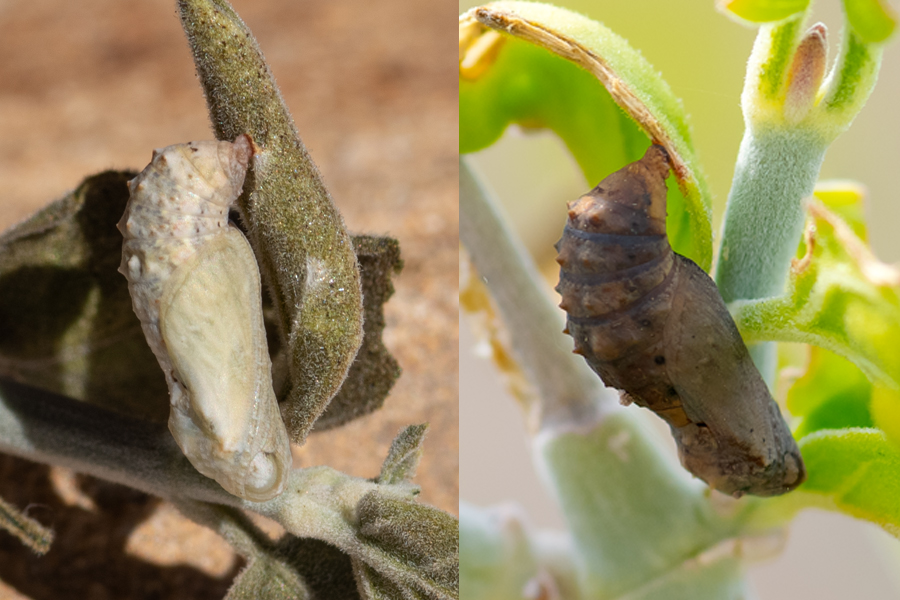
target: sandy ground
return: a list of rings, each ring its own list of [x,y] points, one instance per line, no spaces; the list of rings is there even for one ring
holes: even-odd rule
[[[406,267],[395,282],[396,294],[388,304],[386,342],[405,371],[382,411],[337,430],[313,436],[304,447],[295,449],[295,462],[304,466],[326,464],[358,476],[375,476],[393,436],[406,424],[428,421],[431,427],[417,481],[423,488],[421,500],[456,514],[458,493],[457,148],[457,104],[449,5],[401,0],[376,3],[359,0],[235,0],[234,5],[260,41],[300,131],[352,232],[386,234],[399,238]],[[83,176],[109,168],[143,168],[153,148],[211,136],[203,100],[172,0],[146,0],[140,3],[93,0],[79,2],[0,0],[0,230],[9,226],[75,186]],[[50,599],[221,598],[241,562],[217,536],[181,517],[171,506],[135,491],[3,455],[0,459],[0,494],[57,532],[57,540],[46,557],[37,558],[8,534],[0,531],[0,598]]]

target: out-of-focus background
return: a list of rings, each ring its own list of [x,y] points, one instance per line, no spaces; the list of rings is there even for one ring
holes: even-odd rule
[[[398,237],[406,267],[395,280],[396,295],[387,303],[385,342],[405,370],[381,411],[336,430],[313,435],[305,446],[295,449],[295,466],[328,465],[363,478],[375,476],[394,436],[408,423],[431,423],[417,482],[422,488],[421,500],[456,514],[458,493],[457,164],[455,154],[458,144],[456,81],[452,66],[452,7],[409,0],[234,0],[233,5],[258,39],[303,137],[351,231]],[[212,139],[208,115],[173,0],[123,2],[116,0],[49,1],[0,0],[0,229],[5,229],[76,186],[83,177],[110,168],[141,170],[149,161],[152,149],[190,140]],[[242,563],[216,535],[182,518],[171,506],[132,490],[0,455],[0,494],[57,532],[57,541],[46,557],[35,557],[11,535],[0,531],[0,598],[33,599],[221,598]]]
[[[632,0],[628,2],[589,0],[553,0],[558,4],[578,11],[606,24],[636,47],[661,72],[692,118],[694,141],[714,195],[714,231],[718,233],[743,127],[739,102],[746,62],[756,31],[736,23],[715,10],[713,1]],[[833,513],[806,511],[793,523],[780,557],[751,566],[749,576],[760,600],[795,600],[799,598],[893,600],[900,597],[900,544],[877,527]],[[531,465],[527,435],[521,412],[503,387],[490,363],[478,356],[478,344],[465,317],[461,315],[460,374],[462,499],[483,506],[514,500],[524,506],[535,526],[559,528],[563,523],[556,506],[541,487]],[[476,169],[485,176],[506,207],[506,212],[545,271],[555,273],[553,243],[559,238],[565,219],[563,206],[598,182],[585,182],[560,143],[548,134],[529,135],[510,130],[498,144],[472,157]],[[900,38],[887,47],[879,83],[855,124],[830,147],[821,174],[821,179],[845,178],[859,181],[869,188],[867,208],[870,236],[876,254],[887,263],[900,260],[900,237],[894,231],[900,219],[900,199],[896,183],[900,161]],[[822,0],[814,6],[814,19],[823,21],[829,29],[830,57],[837,55],[842,17],[838,0]],[[480,3],[460,0],[460,13]]]

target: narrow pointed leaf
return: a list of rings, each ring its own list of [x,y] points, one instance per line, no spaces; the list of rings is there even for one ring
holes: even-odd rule
[[[295,442],[302,442],[343,381],[362,341],[362,299],[360,277],[352,242],[316,168],[299,137],[279,91],[252,34],[225,0],[180,0],[179,7],[218,139],[231,140],[243,133],[249,134],[258,148],[239,203],[264,279],[272,291],[281,333],[289,349],[290,387],[283,409],[290,435]]]
[[[423,451],[422,446],[427,428],[426,424],[409,426],[400,433],[393,441],[387,457],[384,462],[377,483],[392,484],[408,483],[414,476]]]

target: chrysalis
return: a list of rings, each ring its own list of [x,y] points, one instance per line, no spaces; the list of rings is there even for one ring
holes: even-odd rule
[[[280,494],[290,469],[291,454],[287,435],[272,387],[271,366],[263,325],[259,269],[249,244],[239,230],[228,222],[229,209],[240,194],[253,147],[249,136],[244,135],[231,142],[191,142],[154,151],[151,163],[129,184],[130,200],[118,226],[124,237],[122,261],[119,269],[127,279],[135,310],[149,344],[165,374],[170,392],[169,429],[183,452],[199,472],[216,480],[226,490],[250,501],[263,501]]]
[[[737,496],[747,493],[762,496],[780,495],[797,487],[806,477],[801,455],[767,387],[757,371],[713,281],[694,262],[672,251],[666,235],[666,180],[669,172],[668,155],[662,147],[653,145],[642,159],[610,175],[590,192],[569,205],[568,222],[557,248],[559,252],[561,306],[567,313],[567,331],[575,340],[575,352],[582,355],[607,385],[624,391],[623,399],[651,409],[669,423],[684,467],[715,489]]]

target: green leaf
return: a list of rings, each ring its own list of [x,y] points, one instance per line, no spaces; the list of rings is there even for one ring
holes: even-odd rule
[[[561,137],[578,162],[590,185],[640,157],[647,145],[640,132],[666,147],[673,161],[677,189],[669,189],[667,230],[673,248],[708,270],[712,255],[709,193],[695,157],[686,115],[680,102],[656,70],[624,40],[599,23],[564,9],[537,3],[501,2],[474,9],[460,18],[460,153],[473,152],[492,144],[511,123],[528,128],[549,128]]]
[[[269,600],[309,600],[315,597],[298,571],[285,557],[271,540],[242,512],[234,508],[174,497],[173,502],[186,517],[213,530],[231,544],[237,553],[247,559],[247,566],[236,578],[225,600],[254,600],[262,598]]]
[[[900,537],[900,448],[890,443],[883,432],[872,429],[855,428],[837,431],[823,430],[810,435],[799,442],[808,473],[807,481],[795,492],[804,496],[815,495],[819,497],[807,499],[810,504],[839,510],[847,514],[874,522],[895,536]]]
[[[354,578],[352,564],[350,557],[335,547],[319,540],[285,535],[279,540],[275,557],[284,563],[290,565],[302,578],[314,599],[338,598],[342,600],[356,600],[360,598],[358,587]],[[268,596],[261,596],[254,597],[268,600]]]
[[[867,247],[841,218],[815,201],[808,205],[810,219],[806,230],[807,254],[792,266],[787,293],[782,296],[733,305],[735,319],[746,342],[775,341],[805,342],[828,349],[848,359],[858,366],[872,382],[894,389],[900,389],[900,300],[900,273],[894,268],[878,261]]]
[[[866,190],[864,186],[854,181],[846,180],[828,180],[816,183],[814,195],[823,205],[836,214],[850,227],[853,232],[861,241],[868,243],[867,226],[865,220],[864,202]],[[805,252],[805,246],[801,245],[804,251],[798,257],[802,257]]]
[[[401,498],[395,498],[373,491],[363,496],[357,506],[358,534],[360,541],[384,552],[384,557],[375,564],[367,564],[364,558],[354,558],[354,569],[365,599],[421,598],[431,600],[459,599],[459,532],[458,521],[450,515],[432,507]]]
[[[848,22],[865,43],[878,43],[887,40],[893,33],[897,24],[897,15],[886,0],[843,0],[844,8]]]
[[[718,7],[726,13],[752,23],[763,23],[783,20],[795,14],[803,12],[809,7],[810,0],[719,0]]]
[[[384,305],[394,292],[392,276],[400,272],[403,266],[398,242],[394,238],[360,235],[353,235],[352,240],[359,265],[363,294],[364,322],[364,335],[363,342],[339,391],[314,425],[314,433],[338,426],[379,409],[402,371],[396,360],[384,344],[382,336],[385,326]]]
[[[264,555],[251,557],[246,567],[235,579],[224,600],[255,600],[259,599],[274,600],[310,600],[314,598],[296,572],[284,563]]]
[[[290,389],[283,401],[283,413],[292,441],[302,442],[343,382],[363,339],[363,307],[360,275],[351,240],[316,167],[300,139],[269,68],[251,32],[225,0],[179,0],[181,19],[193,54],[217,139],[230,141],[247,132],[256,145],[244,192],[238,201],[262,275],[273,295],[281,336],[289,352]]]
[[[850,427],[874,427],[869,408],[872,392],[872,385],[858,367],[846,359],[821,348],[811,347],[809,363],[806,373],[788,390],[787,406],[792,414],[804,418],[794,433],[798,439],[822,429],[838,429]]]
[[[423,451],[422,446],[427,428],[427,424],[407,426],[393,441],[387,457],[384,462],[377,482],[385,484],[398,484],[409,482],[414,476]]]
[[[876,426],[883,431],[896,447],[900,447],[900,392],[895,390],[876,385],[873,389],[870,406],[871,413]]]

